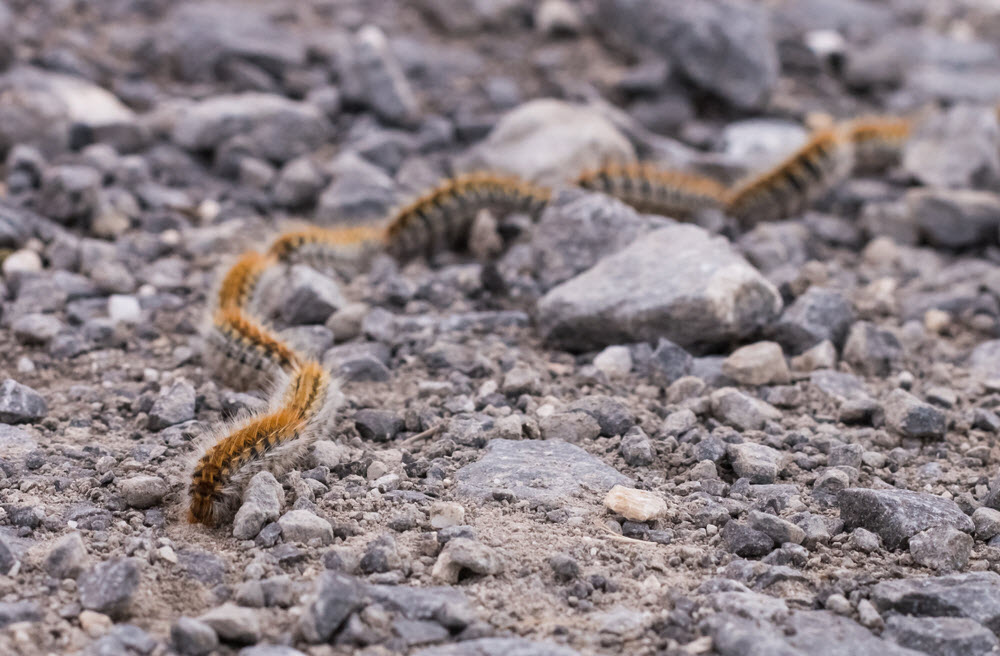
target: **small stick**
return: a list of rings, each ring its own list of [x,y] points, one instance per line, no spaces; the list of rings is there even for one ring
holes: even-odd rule
[[[399,444],[402,446],[407,446],[421,439],[433,436],[443,428],[443,424],[438,424],[426,430],[416,434],[406,439]]]

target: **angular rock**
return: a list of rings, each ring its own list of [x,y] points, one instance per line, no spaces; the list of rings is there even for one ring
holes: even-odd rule
[[[572,404],[569,410],[583,412],[595,418],[600,426],[601,434],[608,437],[619,435],[623,435],[635,425],[635,419],[627,405],[619,399],[603,395],[593,395],[581,398]]]
[[[937,408],[921,401],[916,397],[902,389],[896,389],[889,396],[884,405],[886,424],[892,430],[905,437],[940,440],[944,438],[947,428],[947,422],[945,414]]]
[[[666,516],[667,506],[665,501],[660,495],[650,492],[627,487],[620,485],[615,485],[608,493],[604,500],[605,507],[615,513],[623,516],[628,520],[636,522],[645,522]]]
[[[940,526],[951,527],[967,533],[972,533],[974,529],[973,521],[962,512],[955,502],[932,494],[895,489],[889,490],[883,489],[849,488],[840,492],[838,496],[841,518],[849,530],[860,526],[879,534],[887,549],[896,549],[906,544],[911,537],[924,530]]]
[[[539,427],[544,440],[557,440],[573,444],[596,438],[601,434],[601,426],[593,416],[583,412],[563,412],[550,415],[542,418],[539,423]]]
[[[365,595],[362,585],[354,578],[331,571],[324,571],[318,578],[314,599],[303,614],[301,624],[303,636],[311,643],[327,642],[332,638],[351,614],[363,606]]]
[[[779,66],[776,46],[770,31],[769,15],[763,7],[726,0],[692,3],[681,0],[602,0],[598,2],[597,23],[603,33],[633,49],[649,48],[678,67],[684,76],[700,88],[718,96],[740,109],[752,110],[764,107],[776,85]]]
[[[236,644],[255,644],[260,640],[261,636],[260,622],[256,610],[240,607],[229,602],[209,610],[200,616],[197,620],[212,628],[221,640]]]
[[[272,196],[280,206],[292,209],[300,209],[308,207],[314,203],[325,184],[323,173],[310,159],[303,157],[288,162],[279,172],[272,189]]]
[[[323,324],[331,314],[347,303],[335,280],[307,266],[295,265],[290,268],[289,276],[283,290],[283,300],[280,311],[282,319],[289,325]]]
[[[786,308],[779,319],[770,328],[772,338],[792,353],[801,353],[827,339],[837,346],[841,346],[854,319],[851,307],[847,300],[837,292],[817,287],[811,287]]]
[[[926,186],[953,188],[995,188],[1000,181],[1000,126],[993,108],[964,105],[959,104],[921,123],[905,144],[903,154],[903,169]]]
[[[439,555],[432,570],[432,575],[434,579],[451,584],[457,583],[462,572],[466,571],[480,575],[490,575],[499,573],[503,568],[502,562],[498,555],[493,549],[474,540],[466,538],[454,538],[447,543]]]
[[[902,347],[895,335],[889,331],[880,328],[868,321],[858,321],[852,325],[843,349],[843,359],[868,376],[886,377],[898,367],[903,354]]]
[[[233,536],[242,540],[248,540],[256,537],[265,524],[277,520],[279,516],[284,498],[283,488],[269,471],[262,471],[257,473],[252,477],[243,494],[243,502],[236,514],[233,521]]]
[[[881,613],[896,612],[918,617],[959,617],[973,620],[985,626],[995,634],[1000,630],[1000,575],[994,572],[971,572],[941,576],[882,581],[871,589],[871,601]]]
[[[1000,379],[1000,339],[990,340],[981,343],[974,348],[967,359],[966,364],[972,372],[985,379]]]
[[[726,549],[734,554],[743,558],[755,558],[767,555],[775,548],[774,540],[767,534],[754,528],[743,522],[733,520],[726,523],[721,532],[722,539]]]
[[[90,225],[91,219],[98,204],[101,185],[101,175],[97,170],[88,166],[76,165],[62,165],[47,170],[43,178],[39,211],[47,217],[65,225],[79,224],[86,227]]]
[[[989,540],[1000,533],[1000,511],[993,508],[984,506],[976,509],[972,514],[972,519],[974,523],[976,536],[979,539],[984,541]]]
[[[0,602],[0,629],[8,625],[19,622],[36,622],[42,619],[42,611],[35,602],[29,601],[16,601],[12,602]]]
[[[533,641],[518,637],[491,637],[476,639],[455,643],[430,647],[414,652],[412,656],[580,656],[579,652],[569,647],[548,642]]]
[[[643,466],[653,464],[655,455],[651,441],[644,431],[638,426],[633,426],[622,438],[620,449],[622,456],[626,463],[632,466]]]
[[[538,320],[545,338],[561,347],[580,350],[630,342],[653,341],[663,336],[688,350],[718,347],[750,335],[774,319],[781,310],[781,299],[776,289],[731,248],[724,238],[711,236],[703,229],[690,225],[678,225],[660,229],[646,235],[619,252],[605,258],[592,268],[549,291],[538,303]]]
[[[912,536],[909,541],[910,552],[915,562],[920,565],[943,572],[957,571],[966,568],[973,546],[973,540],[971,536],[952,527],[944,526],[938,526],[926,530]]]
[[[481,169],[498,171],[519,176],[542,185],[555,185],[564,181],[568,171],[575,172],[597,167],[608,161],[630,161],[635,159],[635,152],[631,144],[601,112],[596,109],[553,99],[537,99],[523,104],[502,117],[484,141],[476,146],[462,162],[462,166],[469,170]]]
[[[208,625],[196,619],[182,616],[175,621],[170,630],[171,645],[183,656],[205,656],[218,647],[218,637],[213,629]]]
[[[75,578],[81,573],[86,566],[87,560],[87,552],[79,532],[74,532],[68,534],[56,542],[45,558],[44,565],[45,571],[51,576],[58,579]],[[1,570],[4,563],[0,563]]]
[[[307,543],[314,539],[325,545],[333,541],[333,529],[329,521],[317,515],[309,510],[300,509],[288,511],[276,521],[281,528],[285,541]]]
[[[48,314],[31,313],[19,317],[12,323],[11,327],[15,337],[21,342],[28,345],[45,345],[65,328],[64,324],[55,316]]]
[[[0,423],[8,424],[29,423],[36,422],[42,419],[48,412],[47,405],[43,397],[34,390],[11,379],[5,379],[0,386]]]
[[[78,580],[80,602],[84,608],[106,614],[114,619],[120,619],[128,616],[131,610],[130,606],[133,597],[138,588],[140,576],[140,568],[136,559],[116,557],[101,563],[84,573]]]
[[[485,455],[477,462],[464,466],[456,472],[457,493],[462,496],[490,500],[498,490],[534,504],[563,505],[582,493],[588,493],[596,497],[604,494],[616,484],[631,486],[631,480],[578,447],[558,440],[521,440],[517,441],[494,439],[487,445]]]
[[[768,484],[773,483],[778,474],[780,461],[782,456],[781,452],[765,445],[748,442],[736,444],[730,444],[727,449],[728,455],[735,474],[740,478],[748,478],[751,484]]]
[[[147,425],[150,430],[158,431],[168,427],[194,419],[196,396],[194,387],[188,381],[178,381],[162,394],[154,403],[150,410]]]
[[[733,352],[723,361],[722,368],[723,374],[739,384],[750,385],[784,384],[789,382],[790,375],[781,346],[774,342],[758,342],[740,348]]]
[[[973,620],[954,617],[912,617],[904,615],[892,615],[886,621],[885,635],[900,645],[919,652],[936,656],[961,656],[975,654],[984,654],[1000,651],[1000,643],[990,630]]]
[[[321,194],[316,212],[317,219],[328,222],[361,222],[374,219],[381,219],[396,204],[395,183],[381,169],[363,160],[353,153],[348,152],[340,156],[328,168],[333,179],[331,183]]]
[[[411,86],[389,47],[388,41],[383,31],[373,25],[366,25],[356,34],[351,48],[342,59],[340,67],[342,93],[345,101],[369,107],[383,121],[393,125],[414,126],[420,118],[421,110]]]
[[[762,428],[767,421],[775,421],[781,418],[781,412],[766,402],[746,394],[734,388],[728,387],[714,391],[710,397],[712,414],[719,420],[740,430],[757,430]]]

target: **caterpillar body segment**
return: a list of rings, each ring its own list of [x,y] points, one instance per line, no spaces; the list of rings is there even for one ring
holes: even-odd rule
[[[897,117],[856,118],[843,126],[844,138],[852,145],[854,161],[854,170],[860,172],[876,172],[898,163],[903,146],[911,134],[913,125],[911,120]]]
[[[279,397],[285,402],[263,414],[239,419],[223,426],[211,440],[212,444],[196,463],[191,476],[188,522],[213,526],[229,521],[240,504],[244,488],[254,474],[265,469],[277,477],[300,465],[311,444],[328,433],[342,401],[339,387],[317,363],[310,363],[293,371]]]
[[[650,164],[624,164],[612,163],[595,170],[586,172],[575,181],[578,186],[615,197],[639,211],[686,219],[702,210],[721,208],[726,192],[722,184],[712,179],[680,171],[660,169]]]
[[[386,230],[379,226],[362,225],[333,228],[307,227],[283,233],[271,245],[267,253],[283,263],[304,264],[319,269],[329,268],[338,263],[363,261],[382,248]]]
[[[266,387],[281,372],[299,365],[302,360],[301,356],[251,316],[240,309],[231,308],[216,310],[204,332],[205,349],[203,354],[206,364],[224,382],[232,388],[242,391]]]
[[[278,262],[274,256],[253,251],[248,251],[241,256],[226,273],[219,286],[216,303],[218,309],[245,309],[250,305],[257,287],[266,271]]]
[[[479,209],[489,209],[502,214],[520,212],[537,215],[551,197],[551,191],[513,177],[483,173],[473,173],[452,178],[395,212],[386,227],[384,243],[388,253],[402,260],[464,246],[476,213]]]
[[[840,130],[833,128],[817,131],[806,144],[773,168],[738,185],[728,193],[725,205],[725,212],[740,221],[742,225],[749,227],[763,221],[776,221],[790,217],[804,210],[810,202],[827,191],[847,176],[851,166],[851,145]]]

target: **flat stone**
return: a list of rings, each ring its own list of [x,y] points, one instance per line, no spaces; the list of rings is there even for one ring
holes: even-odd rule
[[[547,642],[533,641],[523,638],[512,638],[492,637],[490,638],[481,638],[444,645],[430,647],[414,652],[412,656],[579,656],[580,653],[572,648]]]
[[[146,509],[158,505],[169,490],[166,481],[159,477],[148,475],[140,475],[122,480],[119,484],[126,502],[131,508]]]
[[[255,644],[261,639],[261,627],[257,612],[253,609],[240,607],[229,602],[209,610],[197,619],[212,629],[222,641],[237,644]]]
[[[849,530],[859,526],[879,534],[887,549],[896,549],[907,544],[909,539],[918,533],[927,529],[940,526],[951,527],[970,534],[975,529],[972,520],[962,512],[955,502],[933,494],[896,489],[888,490],[883,489],[849,488],[840,492],[838,499],[841,517]]]
[[[624,343],[651,341],[664,337],[686,349],[702,349],[720,347],[758,331],[778,315],[782,304],[778,291],[741,257],[724,238],[712,236],[701,228],[686,224],[663,228],[645,235],[621,251],[605,258],[583,273],[550,290],[538,303],[538,322],[545,338],[556,345],[569,349],[583,350]]]
[[[617,484],[631,486],[631,480],[578,447],[558,440],[523,440],[517,441],[494,439],[487,445],[485,454],[479,461],[462,467],[456,474],[458,495],[486,500],[493,499],[495,491],[503,491],[520,500],[547,505],[563,505],[582,494],[588,494],[597,499]]]
[[[728,387],[713,391],[710,397],[712,413],[719,420],[740,430],[760,430],[767,421],[773,421],[781,418],[781,412],[766,402],[746,394],[735,388]]]
[[[1000,575],[994,572],[970,572],[934,577],[925,577],[883,581],[875,585],[871,591],[871,601],[881,613],[896,612],[917,617],[957,617],[971,619],[985,626],[995,634],[1000,630]]]
[[[608,493],[604,500],[605,507],[631,521],[640,522],[645,522],[665,516],[667,512],[667,503],[660,495],[650,492],[627,487],[620,485],[615,485]]]
[[[282,530],[282,534],[286,542],[298,542],[307,543],[314,539],[325,545],[333,541],[333,529],[329,521],[318,516],[309,510],[299,509],[287,512],[278,519],[278,523]]]
[[[905,615],[892,615],[886,621],[885,635],[900,645],[920,652],[937,656],[962,656],[974,654],[986,654],[1000,650],[1000,643],[990,630],[973,620],[956,617],[912,617]]]

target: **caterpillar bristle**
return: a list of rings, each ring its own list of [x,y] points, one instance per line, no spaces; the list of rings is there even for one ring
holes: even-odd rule
[[[849,121],[843,128],[845,139],[853,146],[854,170],[861,172],[875,172],[883,170],[899,162],[902,148],[912,132],[912,120],[896,117],[869,117]]]
[[[791,217],[805,209],[808,203],[827,191],[848,174],[851,160],[850,145],[838,129],[825,129],[814,133],[807,143],[773,168],[738,185],[729,193],[725,203],[726,212],[748,227],[763,221],[775,221]]]
[[[660,169],[649,163],[610,163],[598,169],[585,172],[575,181],[578,186],[615,197],[639,211],[680,218],[687,218],[703,210],[721,207],[726,191],[722,184],[712,179],[680,171]]]
[[[251,300],[256,287],[265,271],[276,263],[275,257],[254,251],[248,251],[240,256],[224,276],[219,287],[217,297],[217,307],[221,309],[234,308],[241,309],[247,307]]]
[[[464,246],[476,212],[481,209],[489,209],[499,213],[523,212],[534,215],[549,201],[551,191],[514,177],[485,173],[471,173],[446,180],[437,187],[396,211],[387,224],[385,235],[385,248],[392,255],[403,260],[419,255],[428,255],[444,250]]]
[[[385,229],[379,226],[363,225],[361,226],[345,226],[334,228],[307,227],[282,233],[271,245],[267,253],[282,262],[304,264],[321,270],[341,262],[356,262],[363,259],[382,245],[385,235]]]
[[[278,372],[298,365],[302,358],[291,348],[254,319],[240,309],[229,307],[215,312],[205,331],[205,350],[203,354],[206,363],[224,383],[240,391],[263,387],[273,380]]]

